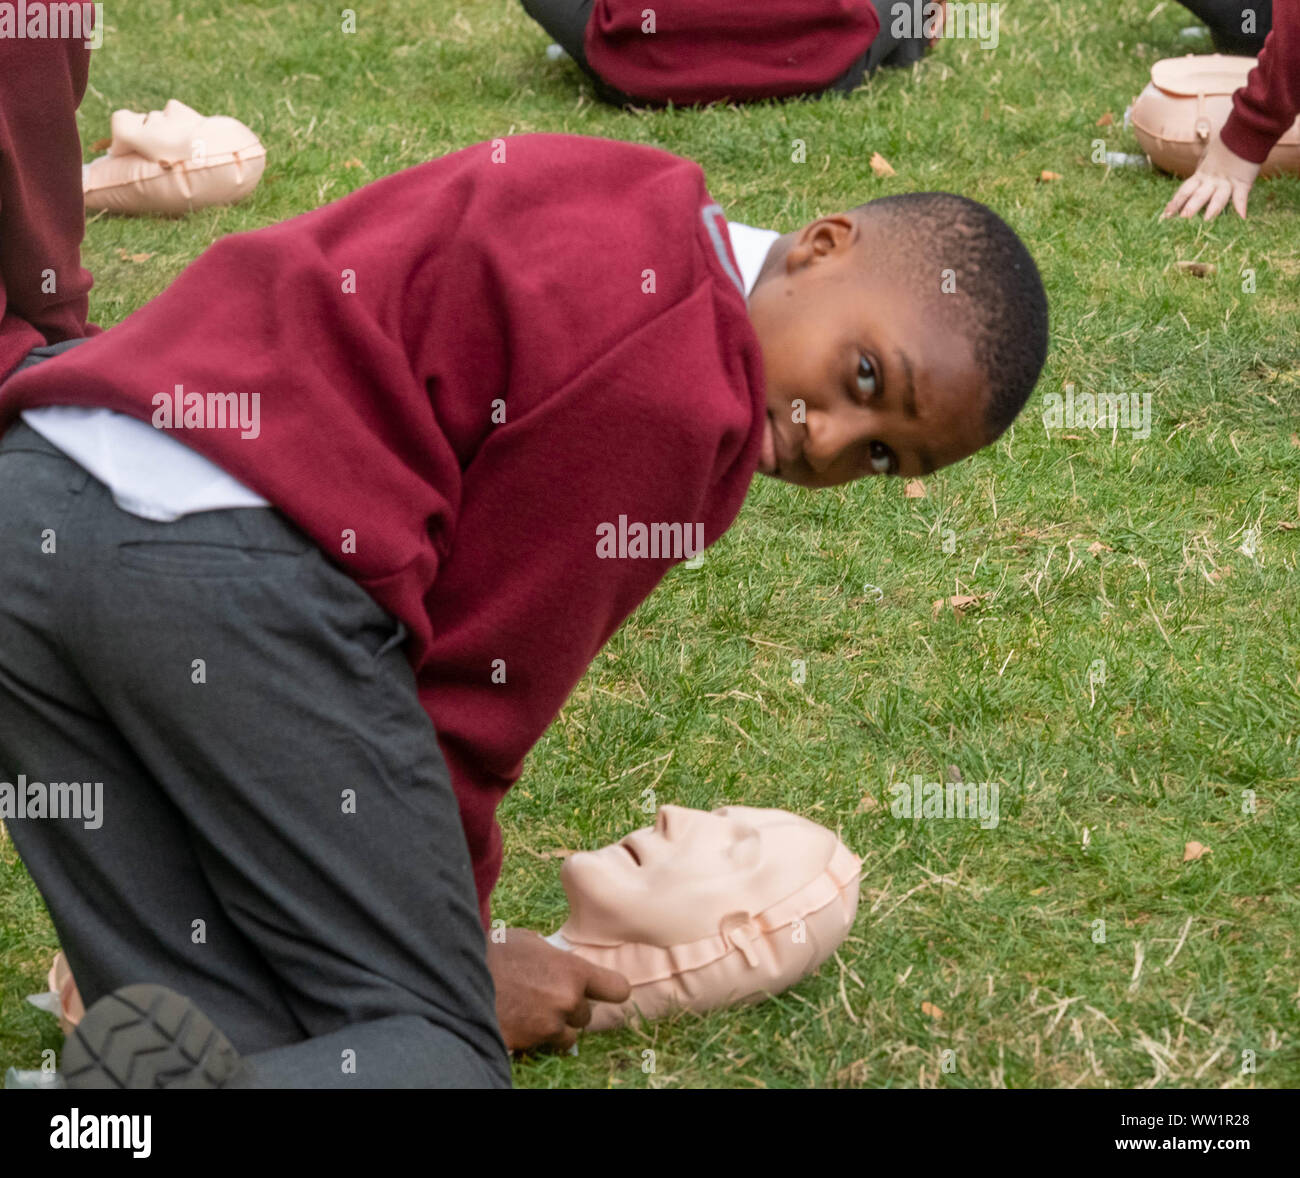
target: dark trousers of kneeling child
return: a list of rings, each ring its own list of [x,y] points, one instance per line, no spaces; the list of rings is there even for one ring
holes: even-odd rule
[[[280,514],[268,507],[207,511],[162,524],[120,510],[105,487],[27,425],[18,423],[0,439],[0,783],[103,783],[98,814],[9,818],[13,842],[43,896],[87,1007],[119,986],[159,982],[194,1001],[246,1058],[249,1086],[318,1088],[509,1086],[508,1058],[499,1031],[470,861],[449,776],[402,649],[405,630]]]

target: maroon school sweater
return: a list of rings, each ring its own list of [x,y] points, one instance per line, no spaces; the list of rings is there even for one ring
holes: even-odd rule
[[[880,29],[880,19],[871,0],[764,0],[760,3],[742,3],[732,0],[595,0],[585,32],[584,51],[590,68],[608,84],[627,95],[651,101],[689,104],[729,99],[743,101],[820,91],[842,74],[867,50]]]
[[[86,322],[91,275],[80,265],[80,245],[84,232],[84,205],[81,180],[81,149],[75,114],[87,84],[90,53],[83,38],[0,36],[0,381],[9,374],[32,348],[98,332]],[[24,10],[32,20],[43,3],[30,0]]]
[[[734,519],[756,468],[764,415],[761,357],[721,215],[696,164],[644,146],[571,136],[532,135],[484,143],[378,181],[331,205],[274,226],[218,240],[154,301],[81,348],[17,375],[0,390],[0,431],[24,408],[60,404],[107,407],[150,421],[158,394],[232,392],[260,395],[260,433],[244,439],[239,428],[186,428],[173,434],[263,495],[408,626],[420,693],[450,767],[474,864],[483,918],[502,860],[495,810],[532,748],[609,636],[683,555],[697,524],[710,545]],[[682,524],[682,551],[619,558],[619,536],[653,524]]]
[[[1291,127],[1300,111],[1300,0],[1275,0],[1271,28],[1255,67],[1248,76],[1247,84],[1235,93],[1232,113],[1221,132],[1222,142],[1238,156],[1254,163],[1262,163],[1278,140]]]

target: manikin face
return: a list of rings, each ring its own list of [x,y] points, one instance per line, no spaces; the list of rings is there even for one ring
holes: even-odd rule
[[[716,936],[723,921],[730,916],[755,916],[805,887],[825,869],[838,842],[831,831],[784,811],[727,806],[710,813],[673,806],[659,808],[654,826],[633,832],[619,843],[595,851],[575,854],[566,861],[561,876],[571,906],[565,934],[585,943],[610,945],[630,942],[669,947]]]
[[[984,415],[989,396],[969,339],[953,332],[894,277],[887,262],[871,265],[872,257],[888,258],[889,246],[878,223],[845,214],[820,219],[774,243],[749,299],[750,317],[763,350],[768,416],[759,463],[760,472],[806,487],[827,487],[877,473],[917,477],[967,457],[986,443]]]
[[[236,120],[222,116],[205,117],[179,101],[170,100],[162,110],[141,114],[127,110],[116,111],[111,118],[112,143],[110,155],[136,154],[153,161],[170,163],[192,160],[203,155],[212,156],[241,149],[256,141],[249,130]]]

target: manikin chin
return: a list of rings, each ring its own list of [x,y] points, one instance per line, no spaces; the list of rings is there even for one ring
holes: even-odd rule
[[[829,829],[785,811],[733,806],[707,812],[665,805],[658,810],[655,824],[598,851],[573,854],[564,865],[561,878],[570,904],[570,917],[550,941],[625,975],[632,987],[632,998],[624,1005],[596,1004],[589,1030],[604,1030],[641,1016],[654,1019],[683,1008],[699,1012],[778,994],[815,970],[847,936],[856,915],[860,862]]]

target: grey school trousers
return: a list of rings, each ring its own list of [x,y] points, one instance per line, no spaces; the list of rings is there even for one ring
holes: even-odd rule
[[[510,1086],[508,1059],[497,1025],[469,857],[449,776],[402,648],[406,631],[281,515],[268,507],[202,512],[169,524],[146,521],[118,509],[106,488],[26,425],[17,422],[0,439],[0,784],[83,782],[81,816],[9,818],[6,825],[52,916],[86,1005],[126,983],[159,982],[194,1000],[250,1062],[254,1087],[332,1088]],[[100,806],[85,786],[102,783]]]

